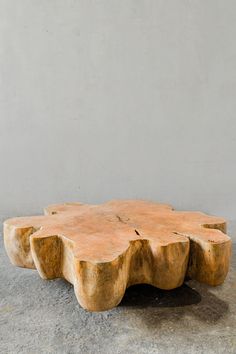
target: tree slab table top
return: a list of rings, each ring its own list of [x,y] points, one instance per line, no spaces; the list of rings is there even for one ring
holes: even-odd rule
[[[4,222],[4,242],[7,253],[13,264],[22,267],[37,269],[41,277],[45,279],[64,278],[74,285],[75,294],[81,306],[89,311],[101,311],[111,309],[120,303],[127,287],[134,284],[144,283],[153,285],[161,289],[173,289],[182,285],[186,276],[204,283],[214,286],[221,284],[227,275],[231,251],[231,240],[226,234],[226,223],[224,219],[207,215],[201,212],[175,211],[171,206],[142,200],[115,200],[99,205],[90,205],[75,203],[53,205],[46,208],[44,216],[22,217],[9,219]]]

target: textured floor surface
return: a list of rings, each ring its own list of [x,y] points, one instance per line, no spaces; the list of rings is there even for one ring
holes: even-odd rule
[[[0,353],[25,353],[29,354],[40,353],[80,353],[84,354],[147,353],[189,353],[223,353],[227,354],[236,353],[236,222],[229,224],[229,234],[234,242],[230,273],[222,286],[214,288],[200,284],[194,281],[188,281],[181,287],[172,291],[163,291],[149,286],[141,285],[132,287],[128,289],[122,302],[116,309],[100,313],[88,313],[80,307],[75,297],[72,285],[60,279],[50,281],[42,280],[36,271],[18,268],[11,265],[6,255],[1,236],[0,245]]]

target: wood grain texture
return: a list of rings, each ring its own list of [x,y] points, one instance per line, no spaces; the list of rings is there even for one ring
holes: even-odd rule
[[[214,286],[222,283],[227,275],[231,251],[231,240],[226,234],[226,223],[224,219],[210,216],[199,212],[188,212],[174,211],[172,206],[139,200],[114,200],[101,205],[88,205],[76,203],[49,206],[45,210],[45,216],[25,217],[9,219],[4,222],[4,241],[6,250],[12,263],[18,266],[29,268],[36,268],[42,278],[49,279],[60,277],[64,278],[74,285],[75,293],[78,300],[82,307],[91,311],[101,311],[110,309],[119,304],[127,287],[134,284],[143,283],[151,284],[162,289],[172,289],[178,287],[183,283],[186,276]]]

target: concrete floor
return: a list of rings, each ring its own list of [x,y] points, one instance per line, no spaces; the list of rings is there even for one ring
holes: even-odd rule
[[[166,353],[208,353],[236,353],[236,242],[234,245],[234,250],[230,272],[223,286],[213,288],[190,281],[181,287],[173,291],[162,291],[149,286],[136,286],[128,289],[122,302],[116,309],[101,313],[89,313],[81,308],[75,298],[72,285],[62,280],[46,281],[41,279],[36,271],[17,268],[10,264],[4,250],[1,237],[0,248],[0,353],[25,353],[29,354],[38,353],[80,353],[84,354],[101,353],[107,354],[124,353]],[[230,223],[229,234],[236,240],[236,223]]]

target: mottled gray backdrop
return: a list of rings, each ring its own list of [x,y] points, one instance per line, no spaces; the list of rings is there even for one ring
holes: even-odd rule
[[[144,0],[99,1],[63,0],[0,0],[0,150],[1,162],[0,185],[0,213],[4,216],[38,213],[47,204],[66,201],[79,201],[97,203],[113,198],[143,198],[172,203],[176,208],[201,210],[233,219],[235,215],[236,195],[236,39],[236,1]]]

